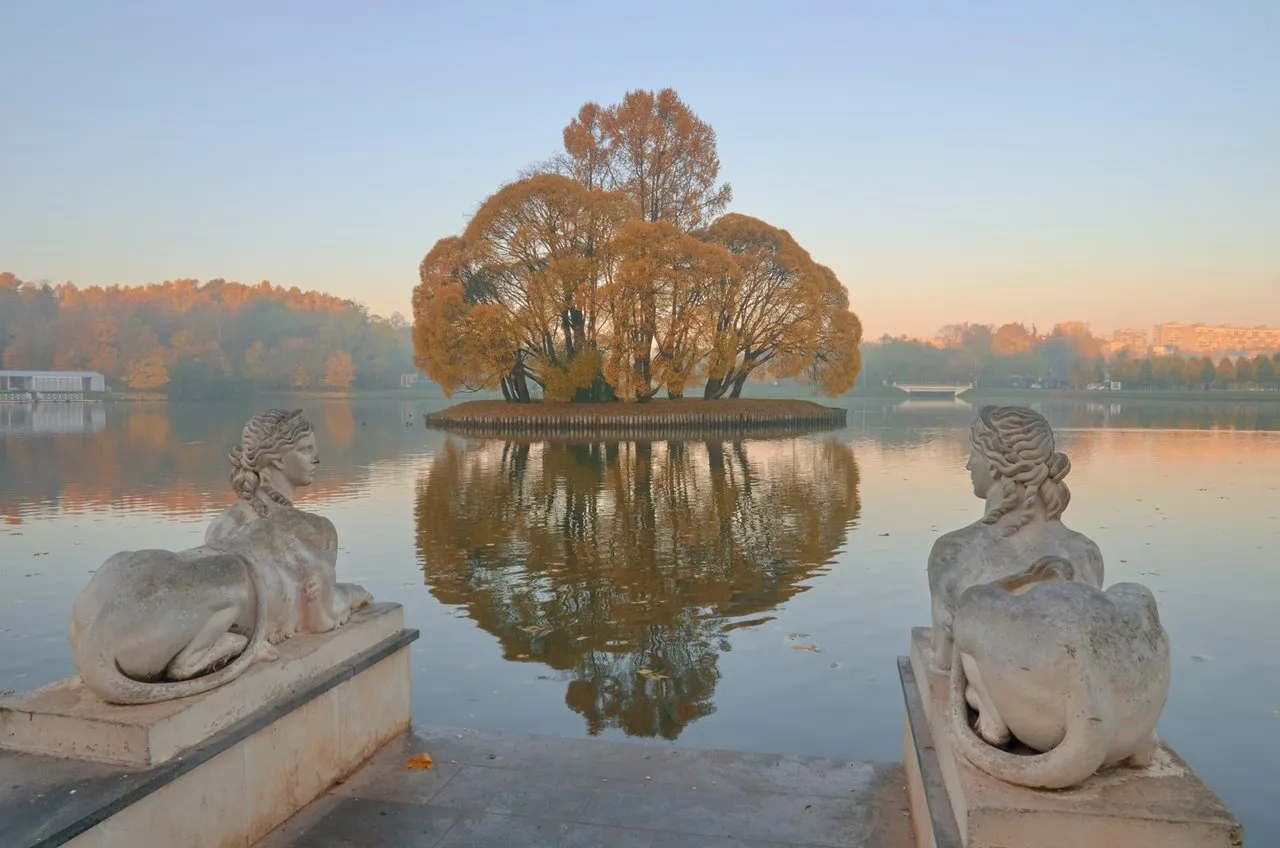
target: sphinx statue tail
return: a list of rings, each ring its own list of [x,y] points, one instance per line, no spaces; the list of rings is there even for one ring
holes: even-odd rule
[[[214,672],[187,680],[157,683],[136,680],[126,675],[120,668],[114,657],[99,656],[79,668],[81,677],[89,688],[109,703],[123,705],[141,705],[177,699],[210,691],[238,677],[258,658],[267,635],[268,619],[267,586],[259,569],[246,559],[245,565],[254,589],[255,616],[254,629],[245,648],[230,664]]]
[[[1034,755],[1013,754],[990,745],[977,735],[969,723],[965,693],[967,682],[961,657],[958,650],[951,665],[950,710],[953,740],[966,759],[983,771],[1005,782],[1030,788],[1057,789],[1069,787],[1085,781],[1103,765],[1110,745],[1109,732],[1096,717],[1100,711],[1080,702],[1080,695],[1073,693],[1068,695],[1066,732],[1062,741],[1050,751]],[[1086,680],[1079,680],[1079,692],[1088,694],[1091,690]]]
[[[1077,579],[1077,570],[1071,562],[1059,556],[1047,555],[1041,557],[1021,572],[1015,574],[994,583],[1009,592],[1018,594],[1039,583],[1054,581],[1072,581]]]

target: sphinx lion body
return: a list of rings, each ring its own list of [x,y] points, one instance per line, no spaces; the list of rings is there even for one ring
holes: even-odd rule
[[[954,659],[952,668],[951,713],[954,737],[965,756],[979,768],[1007,782],[1038,788],[1062,788],[1082,782],[1103,766],[1123,763],[1147,765],[1157,746],[1156,725],[1168,695],[1170,676],[1169,644],[1150,589],[1135,583],[1117,583],[1104,592],[1078,580],[1048,579],[1015,594],[1000,584],[972,586],[958,599],[953,623]],[[995,748],[1011,736],[1041,754],[1026,757]],[[966,703],[979,713],[977,734],[969,725]]]
[[[262,518],[237,523],[202,546],[178,552],[153,549],[121,552],[107,559],[75,600],[69,632],[72,656],[84,684],[110,704],[151,703],[205,692],[241,675],[253,662],[277,658],[273,645],[300,633],[324,633],[346,622],[354,611],[373,600],[360,586],[335,583],[336,533],[328,519],[292,508],[281,508]]]

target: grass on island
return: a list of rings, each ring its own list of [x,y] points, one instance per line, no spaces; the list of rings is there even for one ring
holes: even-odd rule
[[[537,417],[545,420],[548,416],[567,419],[586,417],[597,418],[618,418],[637,421],[656,419],[675,414],[766,415],[779,418],[827,413],[831,408],[806,400],[750,398],[708,400],[700,398],[655,399],[642,403],[621,402],[569,403],[536,402],[518,403],[501,400],[476,400],[461,402],[431,415],[436,420],[462,421],[488,419],[516,420]]]

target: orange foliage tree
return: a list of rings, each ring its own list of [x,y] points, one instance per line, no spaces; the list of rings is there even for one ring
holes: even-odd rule
[[[670,397],[681,397],[697,374],[705,377],[704,397],[739,396],[747,379],[757,371],[777,377],[809,376],[822,391],[837,395],[852,386],[860,367],[861,324],[849,308],[847,292],[831,270],[817,265],[786,231],[741,214],[719,216],[732,197],[730,186],[718,183],[719,165],[715,134],[672,90],[628,92],[621,103],[607,108],[587,102],[563,132],[564,153],[543,168],[501,188],[482,205],[461,235],[440,239],[422,261],[413,300],[415,363],[447,391],[500,388],[508,400],[595,400],[614,397],[643,403],[665,388]]]

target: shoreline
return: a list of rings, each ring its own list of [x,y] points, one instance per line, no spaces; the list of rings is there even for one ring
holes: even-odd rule
[[[845,426],[848,411],[842,407],[829,407],[805,400],[777,399],[727,399],[711,400],[687,398],[683,399],[655,399],[644,403],[614,402],[588,403],[515,403],[502,400],[481,400],[465,401],[424,416],[424,424],[435,429],[481,434],[547,433],[584,435],[598,433],[621,435],[641,433],[747,433],[758,435],[808,432]]]

